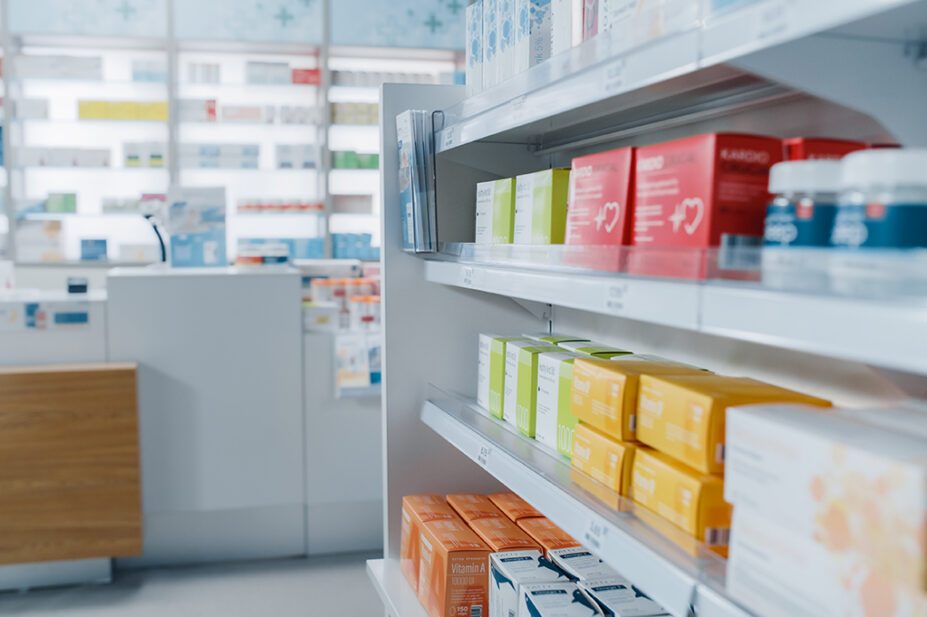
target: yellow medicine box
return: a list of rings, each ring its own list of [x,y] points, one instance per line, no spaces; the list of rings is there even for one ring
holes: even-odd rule
[[[591,358],[587,359],[581,358],[575,361],[573,370],[572,413],[579,420],[621,441],[636,441],[637,420],[638,380],[643,375],[703,375],[707,372],[700,369],[654,356],[639,355],[621,357],[608,360]]]
[[[691,535],[719,554],[726,557],[729,540],[733,507],[724,500],[724,481],[721,477],[701,474],[676,462],[666,455],[642,447],[635,453],[632,474],[632,496],[635,503],[653,512]]]
[[[690,376],[671,375],[657,376],[647,375],[640,378],[637,408],[638,425],[637,437],[640,441],[703,473],[724,474],[726,411],[728,407],[765,403],[793,403],[824,407],[832,406],[828,401],[747,378],[739,378],[714,375]]]
[[[615,441],[597,430],[580,422],[574,430],[572,464],[574,469],[588,476],[624,497],[630,497],[631,478],[634,455],[637,448],[634,444]]]

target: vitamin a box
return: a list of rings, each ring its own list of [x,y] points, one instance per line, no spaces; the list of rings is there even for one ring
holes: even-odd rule
[[[451,494],[446,497],[448,505],[467,523],[484,518],[497,518],[503,516],[502,512],[492,503],[486,495],[478,494]]]
[[[636,446],[626,442],[619,442],[612,439],[586,424],[579,423],[576,427],[573,439],[572,467],[607,487],[623,497],[630,497],[631,477]]]
[[[546,351],[559,351],[558,347],[554,345],[527,340],[509,342],[506,347],[503,418],[506,422],[521,429],[518,418],[522,418],[525,427],[533,429],[527,425],[530,416],[534,416],[534,406],[536,402],[537,355]],[[533,391],[531,387],[532,380],[534,384]],[[529,436],[533,436],[533,431]]]
[[[518,617],[601,617],[602,613],[596,603],[573,582],[557,582],[555,583],[540,583],[526,584],[522,586]]]
[[[559,452],[568,458],[572,456],[574,431],[577,421],[571,410],[572,378],[573,365],[576,359],[585,356],[568,352],[542,353],[538,358],[536,432],[535,439],[546,446]]]
[[[454,519],[430,521],[422,524],[420,569],[419,600],[431,617],[455,617],[459,615],[485,615],[488,608],[488,561],[490,550],[468,526],[455,517]]]
[[[570,195],[566,226],[566,244],[572,246],[624,246],[630,244],[633,195],[633,169],[635,154],[633,147],[573,159],[570,180]],[[595,263],[596,257],[585,256],[582,265],[589,267],[607,267],[608,264]]]
[[[619,357],[609,360],[591,358],[578,360],[574,363],[572,391],[572,413],[579,420],[602,431],[607,435],[623,441],[633,441],[637,439],[638,410],[638,384],[642,375],[703,375],[706,371],[653,356],[640,355]]]
[[[513,238],[515,206],[515,180],[510,178],[480,183],[477,184],[475,239],[476,244],[511,244]]]
[[[703,249],[720,246],[724,236],[763,236],[765,209],[769,202],[768,179],[770,167],[782,160],[782,142],[774,138],[737,134],[708,134],[641,148],[637,150],[632,243],[634,247]],[[678,252],[635,250],[629,255],[628,272],[641,275],[689,278],[705,278],[707,264],[682,257]]]
[[[573,538],[545,517],[521,518],[516,524],[541,546],[545,554],[549,556],[552,551],[561,549],[577,547],[581,545]]]
[[[915,589],[927,592],[927,549],[924,544],[924,522],[927,518],[927,447],[923,438],[879,427],[819,409],[791,406],[755,406],[732,409],[728,412],[729,457],[725,497],[738,508],[753,510],[789,529],[804,541],[836,557],[850,569],[874,569],[888,578]]]
[[[656,376],[648,375],[640,378],[637,410],[638,418],[637,438],[644,443],[703,473],[724,474],[726,457],[725,442],[726,410],[732,406],[766,403],[795,403],[824,407],[832,405],[828,401],[747,378],[737,378],[713,375],[693,376]]]
[[[534,518],[543,516],[541,513],[514,493],[509,492],[493,493],[488,496],[492,503],[501,510],[506,517],[515,522],[525,518]]]
[[[571,341],[569,342],[564,342],[559,345],[563,350],[583,355],[606,359],[619,356],[631,355],[632,352],[608,345],[592,341]]]
[[[512,521],[501,516],[496,518],[481,518],[470,521],[470,527],[487,545],[494,552],[499,552],[529,550],[535,550],[539,548],[538,544]]]
[[[724,499],[724,480],[717,476],[702,474],[677,462],[662,453],[640,448],[635,454],[632,476],[632,496],[635,503],[657,514],[702,542],[722,556],[726,556],[730,534],[732,507]]]
[[[414,496],[405,496],[402,501],[401,524],[400,569],[413,589],[418,591],[421,529],[422,524],[434,520],[442,520],[455,519],[456,515],[444,499],[436,495],[418,495]]]
[[[549,245],[563,244],[565,235],[569,186],[570,169],[552,169],[516,177],[516,189],[513,243],[523,245]]]
[[[814,138],[799,137],[787,139],[783,142],[784,147],[785,159],[789,161],[812,160],[839,160],[853,152],[867,149],[867,143],[836,139]]]
[[[500,419],[504,419],[505,383],[507,356],[507,344],[529,340],[524,337],[497,337],[491,339],[489,366],[489,410],[492,415]]]
[[[490,587],[489,596],[490,616],[508,617],[517,615],[519,599],[522,585],[549,582],[567,582],[567,577],[537,550],[490,554]]]
[[[668,613],[658,604],[641,592],[623,577],[615,576],[583,581],[577,583],[587,594],[595,600],[604,613],[610,617],[670,617]]]
[[[551,560],[574,581],[579,581],[618,577],[617,573],[597,556],[583,546],[551,550],[550,555]]]

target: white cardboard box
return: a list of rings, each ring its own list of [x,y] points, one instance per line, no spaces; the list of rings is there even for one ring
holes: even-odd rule
[[[499,43],[498,54],[498,77],[500,83],[512,78],[515,73],[515,44],[516,40],[515,23],[515,0],[497,0],[497,35]]]
[[[518,617],[601,617],[602,613],[593,599],[591,598],[574,583],[568,582],[557,582],[555,583],[539,583],[523,585],[520,597]]]
[[[745,507],[737,506],[734,513],[731,544],[727,572],[727,588],[734,598],[764,617],[923,617],[927,612],[927,595],[893,583],[881,574],[878,567],[849,566],[818,544],[809,541],[787,527],[777,524]]]
[[[483,67],[483,89],[491,88],[500,82],[498,55],[499,48],[497,14],[501,0],[483,0],[483,54],[484,58]]]
[[[662,607],[640,591],[629,581],[619,576],[581,581],[578,585],[598,603],[603,612],[610,617],[661,617],[669,615]]]
[[[829,555],[846,569],[847,577],[853,568],[867,568],[876,554],[883,574],[920,589],[927,589],[927,556],[922,543],[927,507],[927,446],[922,438],[875,426],[827,410],[789,405],[757,405],[727,410],[725,499],[737,509],[749,509],[792,531],[796,537]]]
[[[467,30],[466,71],[466,78],[467,96],[471,96],[481,91],[483,87],[483,19],[482,12],[483,0],[477,0],[467,8],[466,16]]]
[[[550,582],[569,582],[564,574],[537,550],[494,553],[490,555],[489,617],[515,617],[518,613],[518,607],[522,585]]]
[[[603,562],[600,558],[584,547],[557,549],[550,551],[549,555],[552,561],[571,578],[578,581],[608,578],[614,578],[620,576],[612,568]]]
[[[515,75],[524,72],[551,57],[552,17],[552,4],[550,0],[515,0],[516,21],[515,58]]]

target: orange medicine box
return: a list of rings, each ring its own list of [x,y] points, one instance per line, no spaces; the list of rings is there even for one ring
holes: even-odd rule
[[[566,548],[571,548],[581,546],[577,541],[545,517],[538,518],[526,518],[518,521],[517,525],[535,541],[541,546],[546,556],[549,556],[550,551]]]
[[[728,407],[765,403],[795,403],[821,407],[831,407],[828,401],[747,378],[738,378],[713,375],[693,376],[645,376],[640,379],[638,407],[639,424],[637,434],[640,441],[703,473],[724,474],[726,411]]]
[[[729,540],[733,507],[724,500],[724,482],[721,477],[701,474],[675,461],[661,453],[641,448],[634,457],[632,484],[632,494],[634,502],[655,513],[707,545],[718,554],[726,557]]]
[[[576,359],[573,370],[572,413],[579,420],[602,431],[607,435],[623,441],[636,441],[637,418],[638,382],[641,375],[649,374],[654,375],[702,375],[706,372],[700,369],[654,356],[638,355],[607,360],[599,359]]]
[[[529,550],[539,550],[538,544],[513,522],[501,516],[497,518],[481,518],[470,521],[470,527],[489,547],[494,552]]]
[[[502,511],[504,515],[514,522],[524,518],[543,517],[541,513],[514,493],[507,492],[492,494],[488,496],[492,503]]]
[[[478,494],[451,494],[446,497],[448,503],[451,507],[465,522],[470,523],[475,520],[486,518],[496,518],[504,516],[501,510],[494,505],[486,495]]]
[[[419,579],[420,541],[422,523],[434,520],[449,519],[454,519],[458,517],[444,499],[437,495],[417,495],[413,496],[405,496],[402,501],[400,560],[400,569],[412,588],[417,591]]]
[[[574,432],[572,464],[574,469],[579,471],[624,497],[630,497],[631,476],[636,445],[630,443],[615,441],[597,430],[580,422]]]
[[[487,615],[488,603],[488,559],[491,551],[463,521],[456,517],[448,520],[434,520],[422,524],[420,569],[420,582],[418,590],[418,598],[431,617],[457,617],[461,615]]]

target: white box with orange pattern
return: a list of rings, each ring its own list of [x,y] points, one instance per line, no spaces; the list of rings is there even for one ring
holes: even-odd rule
[[[927,546],[924,535],[927,528],[927,447],[924,440],[815,408],[783,405],[761,405],[728,409],[725,498],[737,510],[751,510],[793,533],[798,542],[806,543],[821,555],[827,556],[826,565],[836,578],[847,581],[848,593],[853,593],[853,581],[867,579],[871,575],[916,591],[927,591]],[[731,534],[738,542],[738,529]]]

